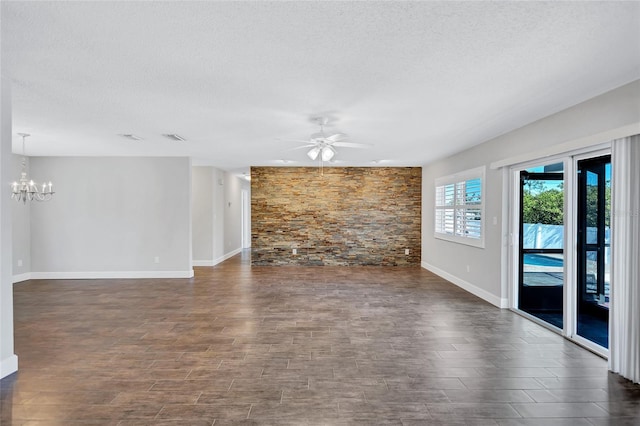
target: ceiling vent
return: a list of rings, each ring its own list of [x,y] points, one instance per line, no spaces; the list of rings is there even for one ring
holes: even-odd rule
[[[120,134],[118,135],[126,139],[138,141],[142,140],[144,139],[134,134]]]
[[[163,136],[174,141],[186,141],[186,139],[176,134],[163,134]]]

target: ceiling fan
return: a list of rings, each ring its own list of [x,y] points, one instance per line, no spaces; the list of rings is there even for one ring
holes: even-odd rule
[[[336,148],[364,148],[371,147],[371,144],[359,143],[350,142],[346,141],[347,135],[343,133],[334,133],[329,135],[325,134],[324,127],[328,121],[328,117],[315,117],[311,119],[320,126],[320,131],[312,134],[309,140],[297,140],[293,142],[302,142],[304,145],[293,149],[304,149],[309,148],[306,155],[312,160],[319,160],[321,167],[323,162],[331,161],[337,153]]]

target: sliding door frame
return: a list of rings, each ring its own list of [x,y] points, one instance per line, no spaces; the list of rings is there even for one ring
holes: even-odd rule
[[[535,181],[554,181],[564,183],[564,160],[555,164],[563,163],[562,179],[558,178],[561,173],[553,172],[541,172],[529,173],[525,170],[520,170],[520,186],[518,191],[520,204],[518,208],[519,214],[518,223],[520,235],[518,241],[518,252],[519,256],[518,265],[519,272],[518,283],[519,283],[518,290],[519,294],[518,305],[522,307],[527,298],[519,293],[524,291],[525,273],[523,269],[525,262],[526,254],[540,253],[549,253],[562,254],[563,262],[563,288],[562,294],[563,300],[560,304],[562,307],[564,325],[564,295],[565,269],[564,265],[565,259],[564,250],[565,252],[564,241],[563,237],[563,247],[550,249],[530,248],[524,248],[524,242],[523,227],[524,207],[522,195],[524,192],[524,180]],[[549,295],[549,290],[546,291],[536,287],[532,287],[527,292],[529,298],[542,291]],[[563,229],[564,227],[564,193],[567,192],[563,190]],[[537,317],[537,315],[532,314],[530,308],[528,310],[530,314]],[[519,308],[526,312],[525,308]]]
[[[573,258],[567,236],[567,232],[572,223],[567,223],[571,216],[571,204],[568,198],[571,191],[567,191],[567,174],[571,172],[571,163],[566,155],[555,155],[518,164],[511,167],[509,171],[510,176],[509,229],[509,291],[509,309],[550,330],[568,337],[566,332],[569,316],[569,308],[566,302],[570,296],[567,292],[570,283],[569,278],[570,269],[569,264]],[[564,232],[563,251],[564,255],[563,270],[563,329],[558,328],[524,311],[519,309],[519,286],[521,274],[520,267],[520,247],[521,195],[521,172],[530,168],[563,162],[564,204]]]
[[[572,165],[574,169],[574,181],[572,187],[572,192],[574,195],[574,210],[572,220],[574,221],[574,225],[572,229],[574,265],[573,272],[573,291],[571,295],[571,308],[574,313],[573,318],[570,336],[571,340],[603,357],[608,358],[609,350],[600,346],[593,342],[577,334],[578,292],[580,291],[578,280],[578,232],[577,209],[579,185],[577,174],[578,166],[578,161],[610,155],[612,154],[610,144],[608,148],[591,151],[587,153],[576,154],[572,156]]]

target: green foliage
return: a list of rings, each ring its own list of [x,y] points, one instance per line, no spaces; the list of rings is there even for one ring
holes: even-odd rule
[[[563,225],[563,214],[564,206],[562,184],[560,184],[555,188],[551,188],[545,187],[544,183],[540,181],[529,181],[524,185],[523,202],[523,222],[526,223],[538,224]]]
[[[597,227],[598,211],[598,187],[595,185],[589,185],[587,188],[586,213],[587,227]],[[605,189],[605,228],[610,227],[611,195],[611,187],[610,182],[607,182]]]
[[[525,182],[523,189],[523,223],[558,225],[563,225],[563,220],[564,201],[563,196],[563,186],[561,182],[554,188],[547,187],[543,181],[532,180]],[[598,188],[594,185],[587,186],[586,215],[587,227],[597,227],[598,201]],[[608,180],[605,190],[605,227],[610,227],[611,205],[611,186]]]

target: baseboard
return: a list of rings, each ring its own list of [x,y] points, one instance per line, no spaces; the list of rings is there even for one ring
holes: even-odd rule
[[[242,248],[238,248],[213,261],[213,265],[211,266],[214,266],[238,254],[242,252]]]
[[[192,278],[194,275],[193,269],[185,271],[89,271],[67,272],[30,272],[30,279],[122,279],[163,278]]]
[[[4,359],[0,361],[0,379],[1,379],[11,374],[15,373],[18,369],[18,357],[14,354],[9,357]]]
[[[199,267],[214,266],[214,261],[212,260],[193,260],[192,262],[193,266]]]
[[[204,267],[209,267],[214,266],[242,252],[242,248],[238,248],[216,259],[210,260],[193,260],[192,262],[193,266]]]
[[[13,275],[12,280],[13,283],[16,283],[26,281],[30,279],[31,279],[31,273],[28,272],[26,273],[15,275]]]
[[[504,309],[508,307],[508,299],[499,297],[492,294],[483,289],[476,286],[466,281],[447,272],[425,262],[421,262],[421,266],[433,273],[443,278],[466,291],[475,295],[497,307]]]

